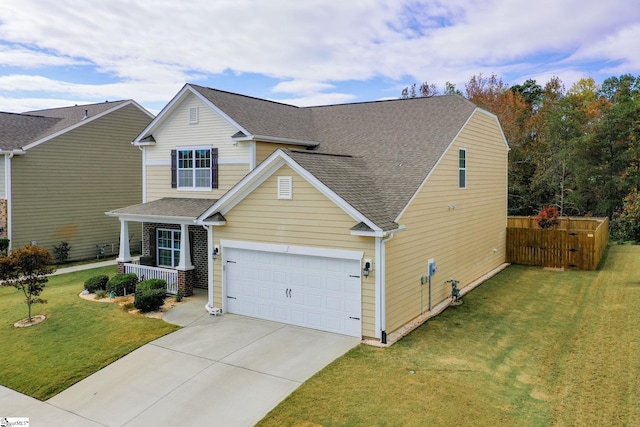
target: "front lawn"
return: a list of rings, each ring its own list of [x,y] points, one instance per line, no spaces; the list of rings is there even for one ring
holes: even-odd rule
[[[391,347],[383,349],[360,345],[306,382],[261,421],[260,426],[322,425],[431,426],[509,426],[640,425],[640,246],[611,246],[597,272],[573,271],[555,272],[533,267],[512,266],[464,297],[463,306],[448,309]]]
[[[47,318],[42,324],[22,329],[14,328],[13,323],[27,316],[27,309],[22,292],[10,287],[0,287],[0,342],[2,346],[0,353],[0,384],[42,400],[49,398],[144,344],[168,333],[175,331],[178,327],[157,319],[135,316],[124,311],[116,304],[100,303],[84,300],[78,297],[87,278],[99,274],[106,274],[110,277],[116,274],[116,266],[111,266],[50,277],[41,296],[49,303],[32,305],[32,315],[46,314]]]

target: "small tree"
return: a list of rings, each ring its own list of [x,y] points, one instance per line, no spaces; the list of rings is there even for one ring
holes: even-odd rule
[[[51,274],[54,270],[52,266],[53,258],[47,249],[32,245],[27,245],[22,248],[12,252],[7,256],[0,257],[0,279],[3,286],[12,286],[24,293],[25,297],[25,302],[28,307],[28,322],[31,323],[31,304],[46,303],[40,296],[48,279],[47,275]]]
[[[541,210],[535,218],[537,223],[540,228],[545,229],[550,229],[560,224],[559,214],[557,208],[554,206],[547,206]]]

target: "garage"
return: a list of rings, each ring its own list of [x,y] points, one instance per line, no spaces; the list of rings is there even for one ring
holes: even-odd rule
[[[225,246],[223,261],[226,286],[226,312],[357,337],[362,336],[361,305],[361,252],[285,246],[281,245],[261,245],[265,250],[248,249],[246,243],[243,248]]]

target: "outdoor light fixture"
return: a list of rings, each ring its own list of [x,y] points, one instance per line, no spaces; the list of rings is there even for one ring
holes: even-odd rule
[[[371,271],[371,261],[366,259],[364,263],[363,274],[365,278],[369,276],[369,274]]]
[[[220,252],[220,249],[218,245],[215,245],[212,253],[212,257],[214,260],[217,259]]]

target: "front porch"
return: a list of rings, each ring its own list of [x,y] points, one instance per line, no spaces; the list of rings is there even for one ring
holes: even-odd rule
[[[178,294],[179,289],[180,290],[183,295],[185,290],[179,288],[179,275],[177,270],[159,267],[143,265],[136,263],[122,263],[122,273],[135,273],[140,281],[150,279],[160,279],[165,281],[167,285],[167,293],[174,295]],[[120,271],[120,262],[119,265],[119,273]]]
[[[194,287],[207,289],[208,282],[207,259],[207,232],[201,227],[191,226],[187,224],[143,223],[143,240],[142,255],[138,261],[134,260],[130,255],[126,242],[120,245],[120,255],[117,260],[119,273],[135,273],[139,280],[156,279],[166,280],[167,285],[167,293],[174,295],[180,293],[184,296],[192,296]],[[167,256],[162,257],[162,249],[158,244],[158,230],[167,231],[175,230],[176,241],[171,243],[176,249]],[[127,221],[121,221],[121,233],[126,236],[128,226]],[[176,263],[171,266],[157,265],[168,260]]]
[[[208,290],[209,302],[208,306],[213,307],[213,240],[213,225],[224,225],[224,218],[204,223],[197,222],[199,218],[216,200],[183,198],[164,198],[107,212],[107,215],[118,218],[121,224],[119,254],[117,260],[119,273],[135,273],[140,280],[155,278],[164,279],[167,283],[167,293],[174,294],[180,293],[184,296],[191,296],[195,287]],[[128,229],[130,222],[143,223],[142,244],[140,262],[134,262],[129,249]]]

